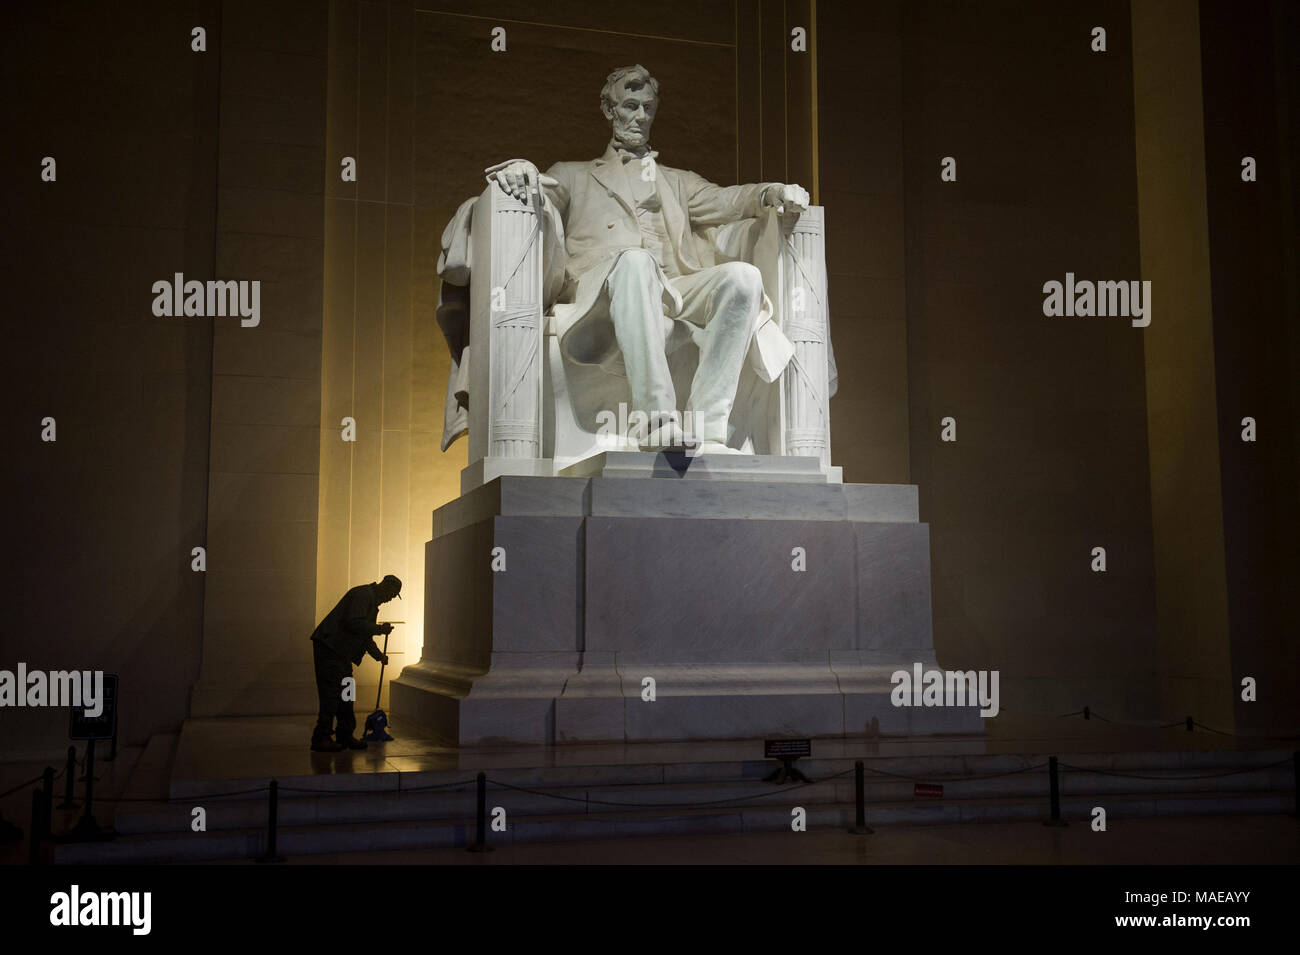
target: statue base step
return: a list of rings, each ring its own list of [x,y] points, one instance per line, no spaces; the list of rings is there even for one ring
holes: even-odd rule
[[[818,738],[889,735],[973,734],[984,732],[976,707],[894,707],[890,700],[892,671],[909,668],[921,654],[912,654],[907,662],[872,665],[846,661],[782,665],[682,665],[626,662],[603,667],[579,666],[571,654],[568,662],[517,668],[506,660],[473,682],[466,696],[458,696],[438,668],[420,664],[406,668],[391,688],[392,709],[405,721],[431,729],[440,738],[459,745],[580,742],[713,740],[787,736]]]
[[[818,458],[810,457],[739,454],[702,454],[692,457],[684,453],[670,452],[605,451],[563,468],[558,473],[560,477],[659,478],[694,480],[799,483],[842,483],[842,469],[838,467],[824,468]]]
[[[825,467],[817,457],[740,454],[700,454],[693,457],[683,452],[602,451],[556,470],[556,462],[551,459],[485,457],[470,464],[461,471],[461,494],[466,494],[503,476],[535,476],[687,479],[705,481],[743,481],[747,482],[837,484],[842,482],[842,469],[836,466]]]

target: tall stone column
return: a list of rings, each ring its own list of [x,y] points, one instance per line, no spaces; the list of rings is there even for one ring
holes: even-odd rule
[[[1155,568],[1155,597],[1164,715],[1172,720],[1190,714],[1229,732],[1234,728],[1233,694],[1215,376],[1198,7],[1165,0],[1152,0],[1132,7],[1137,186],[1142,278],[1151,282],[1153,301],[1160,303],[1143,335],[1145,362]]]

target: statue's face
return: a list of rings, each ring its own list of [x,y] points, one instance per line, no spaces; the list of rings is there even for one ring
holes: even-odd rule
[[[606,116],[611,120],[613,137],[617,141],[629,147],[639,147],[648,143],[657,105],[657,98],[648,84],[637,90],[622,89],[620,100],[611,107],[606,106],[604,111]]]

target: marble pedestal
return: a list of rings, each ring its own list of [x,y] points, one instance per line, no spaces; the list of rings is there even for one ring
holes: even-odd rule
[[[928,525],[918,523],[916,487],[750,480],[598,477],[501,476],[437,510],[426,552],[425,644],[420,662],[404,669],[389,691],[394,722],[409,720],[458,743],[724,739],[782,735],[834,737],[877,733],[979,733],[982,722],[974,708],[894,708],[889,675],[917,663],[936,667],[931,627]],[[654,701],[646,700],[646,678],[654,680]]]

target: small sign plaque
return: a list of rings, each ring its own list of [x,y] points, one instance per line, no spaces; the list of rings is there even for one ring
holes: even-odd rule
[[[811,756],[811,741],[807,739],[767,739],[765,743],[765,758],[774,759],[793,759]]]
[[[765,739],[764,744],[765,758],[780,760],[781,766],[764,779],[769,782],[780,783],[792,781],[807,783],[812,781],[793,765],[797,759],[811,756],[811,741],[807,739],[782,738],[784,739]]]
[[[105,674],[103,680],[103,692],[102,709],[97,717],[86,717],[84,707],[71,707],[69,738],[75,740],[111,739],[116,735],[117,715],[118,676],[114,674]]]

